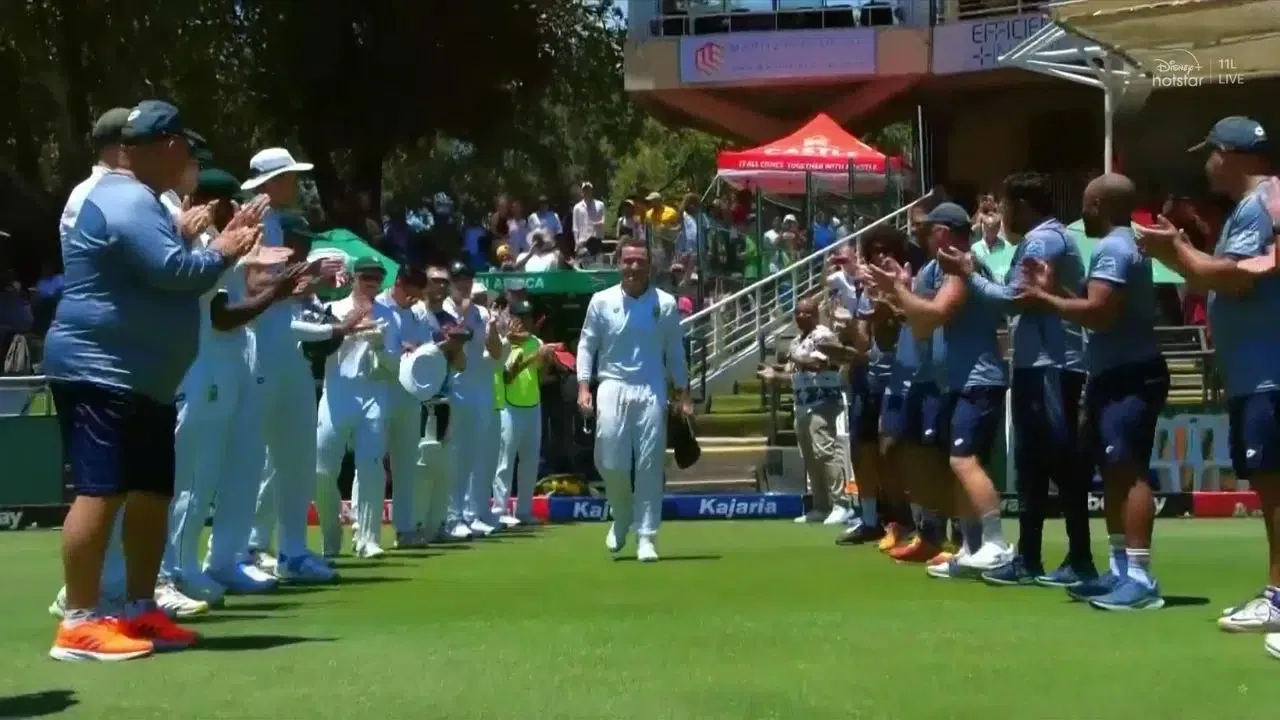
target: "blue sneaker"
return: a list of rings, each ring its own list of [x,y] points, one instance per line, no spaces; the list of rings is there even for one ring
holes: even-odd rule
[[[212,579],[224,587],[228,594],[264,594],[275,590],[278,585],[278,579],[265,573],[250,561],[241,559],[234,567],[220,569],[210,568],[206,569],[206,574]]]
[[[322,560],[309,553],[291,557],[282,554],[277,557],[277,576],[283,581],[299,584],[324,584],[336,582],[338,578],[337,572]]]
[[[1045,587],[1068,588],[1077,587],[1093,577],[1093,573],[1086,574],[1078,573],[1068,563],[1064,563],[1052,573],[1042,574],[1035,578],[1035,583]]]
[[[1015,556],[1013,560],[1003,566],[986,572],[981,575],[983,582],[993,586],[1008,586],[1031,585],[1035,583],[1037,576],[1044,574],[1042,568],[1030,568],[1021,556]]]
[[[1072,600],[1079,601],[1088,601],[1094,598],[1105,596],[1112,592],[1120,582],[1120,577],[1110,571],[1100,576],[1085,580],[1078,585],[1067,588],[1067,593]]]
[[[1164,601],[1159,592],[1158,583],[1151,586],[1147,586],[1128,577],[1121,579],[1112,592],[1089,600],[1089,604],[1096,609],[1115,611],[1154,610],[1164,607]]]

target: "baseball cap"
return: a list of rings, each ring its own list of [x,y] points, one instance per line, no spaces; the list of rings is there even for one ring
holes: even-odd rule
[[[429,267],[426,272],[426,276],[428,280],[441,280],[448,281],[450,278],[449,270],[437,267]]]
[[[509,312],[514,315],[529,315],[533,313],[533,307],[531,303],[526,300],[519,300],[510,304]]]
[[[251,177],[242,184],[242,190],[252,190],[282,174],[307,172],[313,169],[313,164],[309,163],[297,162],[286,148],[275,147],[260,151],[253,156],[250,161]]]
[[[580,189],[594,188],[593,184],[589,181],[585,181],[580,184]]]
[[[657,201],[661,200],[661,194],[655,191],[648,194],[645,199],[650,202]]]
[[[120,143],[124,127],[127,124],[131,109],[118,107],[109,110],[102,114],[95,122],[91,132],[91,140],[93,147],[100,149]]]
[[[353,272],[358,274],[363,273],[380,273],[385,274],[386,270],[382,264],[377,258],[370,256],[364,256],[355,260],[353,264]]]
[[[1267,135],[1261,124],[1251,118],[1240,116],[1231,116],[1222,119],[1214,124],[1204,141],[1190,148],[1190,152],[1205,150],[1217,150],[1225,152],[1246,153],[1265,153],[1268,149]]]
[[[281,228],[285,234],[311,238],[316,237],[316,233],[312,232],[309,222],[302,214],[291,210],[285,210],[278,213],[278,217]],[[377,269],[386,271],[375,258],[367,257],[360,261],[371,261],[377,265]],[[359,271],[359,260],[355,269]],[[376,268],[369,267],[370,272]]]
[[[799,218],[794,214],[789,214],[784,215],[783,222],[786,223],[786,222],[797,223]]]
[[[244,198],[240,190],[240,181],[225,170],[215,168],[201,169],[198,175],[195,197],[224,200],[240,200]]]
[[[451,264],[449,270],[452,277],[474,277],[476,273],[467,263],[459,260]]]
[[[185,139],[193,152],[204,148],[207,144],[203,136],[185,127],[177,107],[163,100],[144,100],[131,109],[121,130],[121,144],[136,145],[148,143],[167,137],[177,136]]]
[[[971,223],[968,213],[957,204],[949,202],[942,202],[926,215],[925,222],[930,224],[941,225],[952,230],[966,230],[970,228]]]

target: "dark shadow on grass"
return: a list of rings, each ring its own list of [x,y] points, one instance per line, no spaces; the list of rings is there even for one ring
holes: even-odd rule
[[[249,601],[245,602],[237,602],[233,604],[228,604],[218,610],[221,612],[268,612],[282,610],[296,607],[300,604],[295,602],[260,601]]]
[[[61,689],[20,695],[0,697],[0,718],[32,718],[48,716],[64,712],[79,704],[74,691]]]
[[[540,533],[531,529],[509,528],[498,533],[496,536],[500,538],[517,538],[521,539],[530,538],[536,538],[540,537]]]
[[[280,585],[270,594],[278,596],[303,595],[321,592],[336,585],[336,583],[328,585]]]
[[[334,642],[334,638],[279,635],[237,635],[201,638],[200,642],[188,651],[200,651],[223,652],[265,650],[305,643],[323,643]]]
[[[323,586],[327,589],[336,588],[347,586],[370,585],[389,583],[405,582],[410,578],[389,576],[367,576],[359,575],[355,576],[345,575],[340,578],[338,582],[331,585]]]
[[[408,559],[424,559],[441,555],[443,553],[422,550],[412,551],[407,550],[405,551],[395,551],[390,557],[397,559],[403,558]],[[400,563],[403,566],[408,564]]]
[[[431,550],[452,551],[463,551],[472,549],[470,545],[464,542],[458,542],[456,543],[434,543],[430,545]]]
[[[1210,602],[1209,598],[1198,596],[1188,596],[1166,595],[1163,597],[1166,608],[1191,607],[1198,607],[1208,605]]]
[[[664,555],[660,556],[659,564],[670,562],[699,561],[717,561],[722,559],[722,556],[717,554],[696,554],[692,555],[673,555],[675,556]],[[622,556],[615,559],[619,562],[637,562],[636,556],[630,556]]]
[[[263,620],[287,617],[283,615],[270,615],[262,613],[239,613],[229,614],[216,613],[184,618],[179,621],[183,624],[200,625],[208,625],[247,620]]]

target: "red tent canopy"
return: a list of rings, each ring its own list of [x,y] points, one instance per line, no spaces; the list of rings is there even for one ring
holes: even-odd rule
[[[767,192],[781,194],[800,194],[804,192],[805,174],[812,173],[824,190],[839,193],[847,192],[851,169],[855,175],[855,192],[873,192],[883,189],[886,172],[890,169],[902,170],[901,158],[890,158],[847,132],[826,114],[819,114],[800,129],[783,138],[759,147],[745,150],[721,152],[718,156],[718,176],[734,185],[758,185]]]

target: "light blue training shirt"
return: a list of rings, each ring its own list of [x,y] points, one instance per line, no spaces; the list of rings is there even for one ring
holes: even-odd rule
[[[1112,229],[1094,248],[1087,279],[1107,281],[1123,294],[1123,306],[1109,329],[1088,332],[1085,356],[1088,372],[1095,376],[1117,367],[1151,361],[1161,355],[1155,330],[1159,318],[1151,259],[1140,252],[1132,228],[1127,226]]]
[[[1008,371],[1001,355],[997,333],[1004,320],[1004,303],[983,296],[970,289],[961,306],[942,329],[946,339],[945,374],[947,386],[955,392],[975,387],[1004,387],[1008,385]],[[977,272],[984,274],[990,273],[983,265]]]
[[[1207,299],[1208,322],[1212,330],[1217,357],[1228,397],[1239,397],[1280,388],[1280,335],[1277,324],[1280,313],[1280,276],[1272,274],[1257,279],[1251,292],[1239,297],[1210,292]],[[1264,202],[1265,183],[1239,202],[1227,219],[1214,252],[1215,257],[1243,259],[1273,252],[1275,228]]]
[[[885,392],[889,395],[905,395],[913,384],[920,385],[937,382],[937,375],[934,371],[933,359],[934,355],[933,337],[921,339],[915,337],[908,324],[904,322],[901,327],[896,351],[888,385]],[[926,299],[934,297],[941,284],[943,275],[935,260],[931,260],[919,270],[912,283],[912,293]]]
[[[1060,286],[1078,288],[1084,277],[1084,266],[1078,249],[1060,221],[1049,218],[1030,230],[1016,246],[1003,284],[975,272],[970,278],[970,288],[988,299],[1006,302],[1015,296],[1025,284],[1021,265],[1025,258],[1045,259],[1053,268],[1055,280]],[[1077,371],[1084,371],[1083,353],[1084,335],[1079,326],[1050,311],[1030,310],[1017,314],[1009,320],[1013,367],[1018,368],[1053,367]]]
[[[196,355],[201,324],[200,296],[212,289],[230,263],[219,254],[202,249],[189,249],[179,237],[172,217],[152,190],[127,174],[112,173],[102,177],[89,193],[70,231],[61,239],[66,285],[45,342],[45,375],[57,380],[85,382],[137,392],[161,403],[173,403],[178,387]]]

